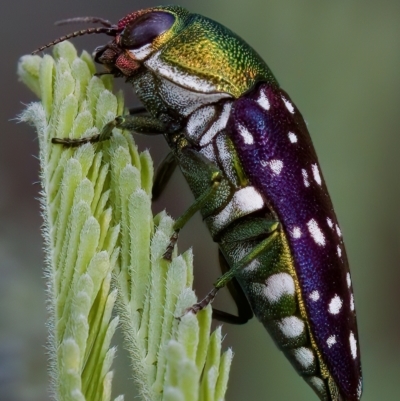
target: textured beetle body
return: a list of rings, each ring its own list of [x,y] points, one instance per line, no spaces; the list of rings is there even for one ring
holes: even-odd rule
[[[98,30],[115,37],[109,44],[97,49],[95,59],[114,75],[126,77],[154,120],[165,128],[165,137],[196,199],[208,191],[211,177],[217,172],[220,178],[218,187],[202,206],[201,213],[213,237],[244,291],[253,311],[297,370],[313,388],[322,401],[355,401],[360,399],[362,390],[360,356],[352,287],[346,254],[340,231],[307,128],[301,115],[258,54],[240,38],[223,26],[202,16],[189,13],[180,7],[170,6],[143,10],[128,15],[115,26]],[[249,262],[241,266],[243,259]]]

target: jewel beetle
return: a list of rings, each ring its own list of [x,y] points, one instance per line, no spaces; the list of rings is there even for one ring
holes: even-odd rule
[[[77,18],[64,21],[99,23],[103,26],[78,31],[62,37],[40,48],[36,52],[73,37],[103,33],[111,37],[111,41],[95,50],[95,61],[103,65],[107,73],[124,78],[131,84],[144,106],[125,116],[119,116],[94,137],[71,140],[67,138],[53,138],[53,142],[72,146],[109,139],[114,126],[135,132],[164,135],[172,151],[159,168],[155,178],[154,195],[158,197],[175,168],[179,166],[195,197],[195,202],[174,224],[175,233],[164,256],[170,258],[179,231],[195,212],[200,211],[213,239],[219,245],[221,266],[224,273],[216,282],[213,289],[202,301],[190,309],[195,312],[211,302],[219,289],[227,284],[238,301],[238,317],[216,310],[215,317],[235,323],[244,323],[255,314],[295,368],[323,401],[360,401],[362,390],[360,354],[352,285],[343,239],[312,142],[302,115],[261,58],[251,47],[229,29],[206,17],[191,13],[178,6],[161,6],[134,12],[125,16],[115,25],[101,18]]]

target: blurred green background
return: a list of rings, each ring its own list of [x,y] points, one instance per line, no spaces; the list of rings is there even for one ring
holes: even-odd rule
[[[224,24],[240,35],[263,56],[282,85],[296,103],[307,121],[346,241],[355,291],[365,385],[363,401],[400,399],[396,387],[400,378],[400,315],[399,310],[400,258],[400,189],[398,176],[400,171],[400,2],[396,0],[371,1],[269,0],[232,0],[195,2],[187,0],[179,3],[192,11],[203,14]],[[39,190],[36,135],[30,127],[15,122],[14,118],[34,97],[17,79],[15,71],[18,57],[76,28],[74,27],[53,27],[53,21],[74,16],[97,15],[116,21],[130,11],[166,2],[122,1],[43,0],[39,2],[16,0],[2,3],[0,12],[3,62],[1,75],[0,142],[0,401],[43,401],[48,400],[45,347],[46,340],[42,242],[40,231],[41,220],[37,198]],[[316,399],[311,390],[297,375],[274,345],[261,325],[255,320],[242,327],[224,325],[224,345],[233,347],[235,354],[227,401],[251,400],[296,401]],[[216,250],[198,216],[182,233],[179,245],[182,251],[194,245],[197,293],[203,297],[219,273],[216,262]],[[193,199],[180,175],[176,173],[164,196],[154,205],[156,212],[165,208],[176,218]],[[120,346],[115,366],[116,375],[114,394],[125,393],[127,400],[133,400],[135,393],[127,361]],[[140,148],[149,148],[157,163],[167,150],[162,138],[137,138]],[[108,40],[105,36],[76,38],[77,48],[90,50]],[[233,311],[233,303],[223,293],[216,302],[217,306]],[[129,88],[123,82],[129,105],[136,102]]]

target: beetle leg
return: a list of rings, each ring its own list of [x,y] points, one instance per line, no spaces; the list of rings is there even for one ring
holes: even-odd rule
[[[161,194],[165,188],[169,180],[178,164],[174,155],[171,151],[162,161],[157,170],[155,174],[154,182],[152,192],[152,197],[155,201]]]
[[[158,120],[152,117],[144,115],[126,115],[124,116],[117,116],[116,118],[105,125],[99,134],[94,135],[90,137],[86,137],[73,139],[69,138],[52,138],[52,143],[57,144],[61,144],[67,147],[75,147],[80,146],[86,143],[93,143],[105,141],[110,139],[114,128],[116,128],[142,134],[153,135],[163,134],[167,132],[166,126]]]
[[[273,233],[261,242],[256,246],[245,256],[237,263],[233,265],[230,269],[220,277],[217,280],[214,284],[214,288],[208,293],[204,299],[188,308],[185,313],[191,312],[196,313],[205,308],[209,304],[213,301],[218,291],[226,285],[230,281],[234,278],[238,271],[242,269],[250,263],[261,254],[264,250],[268,248],[275,239],[277,233]]]
[[[170,239],[170,242],[164,254],[163,253],[163,258],[167,260],[171,260],[174,247],[177,241],[179,232],[195,213],[201,209],[215,194],[221,181],[222,177],[220,171],[214,171],[211,176],[211,184],[209,188],[202,195],[198,197],[195,201],[175,222],[173,228],[174,232]]]
[[[143,106],[138,106],[130,108],[129,109],[129,115],[134,115],[138,114],[147,113],[147,109]]]
[[[229,228],[223,235],[219,242],[222,244],[226,244],[239,243],[248,240],[252,240],[264,238],[269,235],[276,231],[279,226],[280,222],[268,216],[263,217],[253,217],[251,218],[247,217],[245,219],[238,221],[231,226]]]
[[[237,280],[234,278],[227,283],[227,287],[236,305],[238,314],[237,316],[226,312],[213,308],[213,318],[223,322],[239,325],[244,324],[253,317],[253,312],[247,299],[242,289]],[[219,261],[222,273],[229,271],[229,266],[226,260],[221,251],[219,251]]]

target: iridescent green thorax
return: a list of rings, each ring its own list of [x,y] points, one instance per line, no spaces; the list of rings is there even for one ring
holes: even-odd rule
[[[160,59],[167,64],[175,66],[182,72],[202,78],[211,82],[215,85],[218,91],[228,93],[237,98],[254,87],[257,82],[278,83],[266,64],[256,52],[238,36],[225,27],[203,16],[195,14],[187,15],[186,26],[181,32],[162,47]]]

